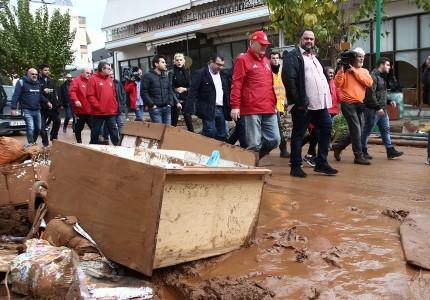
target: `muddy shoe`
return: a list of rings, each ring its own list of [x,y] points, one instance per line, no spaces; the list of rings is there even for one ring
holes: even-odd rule
[[[369,160],[373,159],[373,155],[372,157],[367,151],[367,148],[363,148],[362,150],[363,156],[365,159]]]
[[[387,158],[390,159],[401,156],[405,153],[401,151],[397,151],[394,147],[390,148],[387,148]]]
[[[298,167],[292,167],[290,173],[290,175],[294,177],[305,178],[307,177],[307,175],[302,169],[299,165]]]
[[[280,157],[285,158],[289,158],[290,157],[290,153],[286,150],[285,151],[281,151],[280,153]]]
[[[338,144],[333,144],[332,147],[334,154],[334,159],[335,157],[336,161],[340,161],[341,159],[341,154],[342,150],[340,148]]]
[[[371,161],[366,159],[362,156],[358,157],[357,156],[354,160],[354,164],[369,165],[371,164]]]
[[[317,162],[314,169],[315,172],[323,173],[327,175],[336,175],[338,172],[339,171],[335,169],[330,166],[327,162],[319,163]]]

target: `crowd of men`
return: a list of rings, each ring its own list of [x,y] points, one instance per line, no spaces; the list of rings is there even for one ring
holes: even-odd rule
[[[339,172],[328,164],[328,149],[332,148],[336,160],[341,160],[341,152],[351,143],[355,164],[370,165],[373,157],[368,153],[368,138],[374,127],[378,126],[389,158],[400,157],[404,152],[397,151],[391,143],[387,110],[387,104],[395,107],[396,103],[388,99],[386,77],[391,67],[389,59],[384,57],[378,60],[375,68],[371,73],[363,67],[365,52],[360,48],[354,49],[352,59],[349,64],[339,63],[336,68],[324,67],[315,52],[315,35],[312,29],[306,29],[301,33],[298,47],[283,55],[282,69],[280,62],[280,53],[273,52],[267,57],[267,47],[271,44],[263,30],[251,34],[247,52],[238,55],[230,72],[223,72],[225,57],[220,53],[214,53],[210,58],[208,65],[196,71],[191,77],[185,67],[185,56],[180,53],[175,54],[171,70],[167,69],[166,56],[156,54],[152,60],[152,67],[145,75],[136,67],[124,85],[113,77],[113,71],[107,62],[100,62],[94,74],[86,67],[77,79],[68,73],[58,91],[49,73],[49,66],[45,64],[39,65],[39,71],[32,68],[17,82],[11,105],[11,112],[15,115],[18,101],[25,116],[28,145],[34,144],[40,134],[44,146],[58,137],[61,122],[59,108],[64,108],[66,114],[62,131],[66,133],[70,119],[77,143],[82,143],[82,131],[86,123],[91,130],[90,144],[108,143],[118,144],[124,120],[124,111],[128,115],[128,108],[135,109],[136,121],[142,121],[145,107],[152,122],[176,126],[181,110],[188,130],[193,133],[192,114],[202,120],[202,135],[233,144],[240,140],[240,146],[256,153],[260,159],[279,146],[281,157],[290,158],[291,176],[305,179],[307,175],[302,167],[303,161],[311,165],[315,172],[333,176]],[[334,115],[338,115],[338,105],[348,124],[349,134],[342,140],[330,146]],[[281,118],[287,111],[291,114],[293,126],[289,153]],[[430,57],[428,57],[422,79],[424,86],[424,102],[428,103],[430,95]],[[237,124],[235,131],[229,136],[227,121],[233,121]],[[308,153],[302,159],[302,146],[310,142]],[[53,122],[48,138],[47,122]],[[430,143],[428,153],[430,158]]]

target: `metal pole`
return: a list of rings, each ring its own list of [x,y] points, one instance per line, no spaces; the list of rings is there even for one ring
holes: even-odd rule
[[[380,48],[381,30],[381,4],[382,0],[377,0],[376,15],[376,34],[375,38],[376,42],[376,55],[375,65],[376,67],[376,62],[380,57]]]

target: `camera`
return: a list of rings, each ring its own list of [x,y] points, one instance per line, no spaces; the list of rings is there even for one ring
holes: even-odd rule
[[[128,81],[140,81],[139,67],[134,67],[132,68],[125,68],[123,72],[123,78]]]
[[[140,76],[139,72],[132,72],[130,76],[130,80],[135,81],[140,81]]]
[[[354,65],[355,58],[357,57],[357,53],[349,50],[351,47],[351,43],[349,42],[343,42],[340,44],[340,48],[342,51],[340,54],[340,60],[339,64],[342,64],[344,68],[344,70],[346,70],[350,68],[350,65]]]

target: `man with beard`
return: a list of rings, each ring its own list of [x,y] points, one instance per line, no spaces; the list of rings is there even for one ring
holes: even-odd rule
[[[356,55],[352,63],[347,69],[343,64],[339,64],[339,69],[335,77],[335,86],[341,89],[341,111],[347,122],[349,130],[349,135],[337,143],[332,145],[335,159],[339,161],[341,159],[340,154],[351,142],[352,144],[352,149],[355,157],[354,164],[369,165],[372,163],[363,156],[361,139],[364,125],[364,102],[366,88],[370,88],[374,82],[367,69],[363,68],[364,58],[365,54],[364,50],[360,48],[353,49]]]
[[[148,106],[151,122],[156,123],[163,123],[169,125],[171,124],[171,107],[175,104],[170,77],[166,71],[165,55],[155,55],[152,61],[152,69],[142,76],[142,82],[140,92],[141,96],[144,101],[144,105]]]
[[[366,90],[366,107],[364,113],[365,120],[364,121],[364,126],[362,136],[362,147],[363,157],[367,159],[372,159],[373,157],[367,153],[367,148],[368,138],[377,123],[382,140],[386,148],[387,158],[391,159],[403,155],[404,153],[395,149],[391,142],[389,120],[386,108],[387,103],[396,108],[396,102],[387,99],[387,88],[386,77],[391,68],[389,59],[385,57],[380,57],[377,62],[377,68],[371,71],[371,75],[373,82],[372,87]]]
[[[258,153],[260,159],[269,153],[280,144],[280,139],[276,111],[275,112],[276,99],[273,87],[273,79],[269,61],[266,56],[267,46],[271,44],[263,31],[257,31],[252,34],[250,38],[249,47],[246,54],[238,57],[235,62],[230,99],[231,107],[231,116],[234,121],[238,121],[239,118],[244,118],[245,133],[248,150]]]
[[[287,94],[287,99],[290,112],[292,116],[293,126],[291,140],[291,153],[290,160],[291,168],[290,175],[294,177],[304,178],[308,176],[302,169],[302,158],[301,154],[303,137],[310,123],[312,123],[319,130],[318,145],[318,153],[314,169],[315,172],[323,173],[329,175],[334,175],[339,172],[330,166],[327,161],[328,152],[332,128],[332,122],[328,110],[332,105],[328,76],[325,71],[320,60],[317,58],[313,49],[315,41],[315,37],[314,32],[310,29],[305,29],[300,36],[300,46],[288,53],[284,62],[282,73],[282,78]]]

